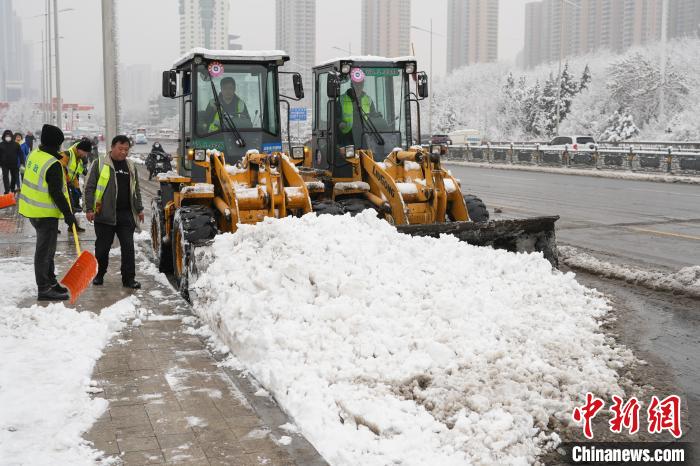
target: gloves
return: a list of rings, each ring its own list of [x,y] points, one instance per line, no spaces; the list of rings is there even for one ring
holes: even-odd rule
[[[70,230],[72,227],[74,223],[75,225],[75,218],[73,214],[69,214],[69,215],[64,216],[64,221]]]

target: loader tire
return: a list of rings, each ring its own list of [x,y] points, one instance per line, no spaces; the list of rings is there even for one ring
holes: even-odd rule
[[[151,249],[154,261],[160,272],[167,273],[172,272],[173,267],[171,245],[169,238],[165,238],[165,215],[160,197],[155,197],[152,202],[151,206],[152,210],[151,215],[151,227],[150,231],[151,237]]]
[[[209,207],[201,205],[180,207],[174,215],[171,241],[173,262],[173,276],[176,284],[181,294],[185,299],[189,300],[189,284],[190,272],[192,267],[193,247],[199,244],[203,244],[214,238],[217,232],[216,223],[213,212]]]
[[[312,207],[313,211],[318,215],[341,215],[345,214],[345,210],[341,204],[337,202],[328,200],[323,200],[321,201],[312,201]]]
[[[464,198],[470,219],[474,222],[477,223],[487,222],[489,219],[489,213],[483,201],[479,198],[470,194],[464,195]]]
[[[369,200],[360,198],[346,198],[338,201],[338,204],[340,204],[346,213],[350,213],[352,217],[361,212],[365,210],[370,209],[374,210],[378,217],[379,213],[373,204]]]

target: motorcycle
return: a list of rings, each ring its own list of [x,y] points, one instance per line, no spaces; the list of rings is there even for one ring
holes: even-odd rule
[[[172,158],[169,154],[163,151],[160,145],[156,146],[156,143],[146,158],[145,165],[149,172],[149,180],[161,173],[165,173],[172,170],[171,162]]]

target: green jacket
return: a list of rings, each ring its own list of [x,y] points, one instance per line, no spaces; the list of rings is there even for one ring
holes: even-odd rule
[[[105,156],[100,157],[91,164],[85,186],[85,200],[86,212],[95,212],[95,222],[116,225],[116,217],[117,183],[115,177],[114,167],[109,152]],[[131,192],[130,201],[135,224],[138,231],[139,227],[138,214],[144,210],[142,203],[138,175],[135,165],[131,160],[127,159],[127,164],[131,179]],[[101,200],[100,208],[95,211],[95,205],[96,193],[100,170],[104,166],[109,167],[110,175]]]

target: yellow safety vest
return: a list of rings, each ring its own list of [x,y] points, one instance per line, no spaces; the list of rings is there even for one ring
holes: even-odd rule
[[[84,169],[82,160],[79,159],[77,155],[77,143],[64,152],[68,157],[68,163],[66,164],[67,178],[69,183],[71,183],[78,178],[78,176],[82,173]]]
[[[102,202],[101,202],[111,176],[111,168],[105,161],[104,156],[99,158],[98,168],[99,176],[96,187],[95,200],[93,208],[95,213],[99,213]],[[136,176],[135,172],[130,177],[130,196],[135,192],[136,186]],[[127,161],[127,166],[131,174],[131,167]],[[115,188],[118,195],[118,184]],[[105,157],[109,157],[109,153],[105,156]]]
[[[354,102],[347,94],[343,94],[341,98],[342,120],[345,124],[345,127],[340,130],[342,134],[348,134],[352,130]],[[360,105],[364,113],[368,114],[371,110],[371,102],[369,97],[364,93],[360,99]]]
[[[110,178],[111,174],[110,166],[106,164],[104,158],[100,156],[98,167],[99,172],[99,176],[96,187],[94,211],[99,212],[101,206],[101,202],[108,183]]]
[[[28,157],[19,199],[19,213],[28,218],[63,218],[63,214],[56,205],[51,197],[46,180],[46,173],[51,166],[56,163],[60,163],[54,156],[36,148]],[[66,181],[64,176],[62,176],[62,191],[68,202],[68,194]]]
[[[209,124],[209,132],[214,132],[220,130],[220,120],[219,113],[220,112],[216,111],[213,121]],[[240,114],[244,111],[244,104],[241,99],[237,97],[237,101],[236,108],[237,113]],[[223,107],[221,112],[224,112]]]

